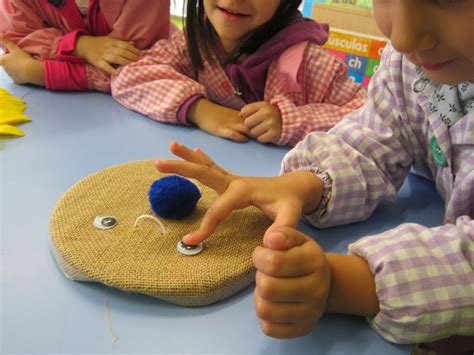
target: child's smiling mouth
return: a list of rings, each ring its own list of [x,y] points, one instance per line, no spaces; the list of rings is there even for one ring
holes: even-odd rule
[[[230,9],[223,8],[218,6],[217,9],[227,17],[225,18],[234,19],[239,19],[247,17],[251,16],[250,15],[241,13],[237,11]]]

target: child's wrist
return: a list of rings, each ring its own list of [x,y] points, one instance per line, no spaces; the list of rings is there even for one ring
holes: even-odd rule
[[[26,68],[27,68],[26,73],[27,76],[24,81],[34,85],[41,86],[45,86],[45,75],[44,64],[41,60],[32,59],[28,61]]]
[[[322,179],[311,171],[300,171],[305,177],[305,182],[300,185],[305,187],[309,190],[303,192],[304,199],[303,212],[305,214],[309,213],[317,209],[320,204],[321,200],[323,196],[323,183]]]
[[[87,36],[85,35],[78,35],[76,39],[76,44],[75,42],[74,48],[71,54],[80,58],[85,59],[85,55],[81,49],[82,49],[85,40],[86,41],[87,40]]]
[[[199,126],[198,122],[199,112],[201,109],[202,111],[202,106],[205,105],[206,100],[201,98],[194,101],[189,107],[187,112],[186,117],[187,122]]]
[[[375,278],[367,262],[362,258],[356,255],[348,255],[332,253],[325,253],[326,259],[329,265],[331,272],[331,285],[325,308],[325,313],[338,313],[355,315],[369,317],[375,316],[379,310],[379,303],[375,287]]]

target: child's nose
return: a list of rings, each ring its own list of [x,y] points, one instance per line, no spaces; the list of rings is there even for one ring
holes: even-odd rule
[[[409,53],[426,51],[434,48],[437,44],[437,38],[433,26],[433,19],[428,18],[429,14],[425,6],[419,4],[415,1],[411,0],[403,1],[396,2],[392,9],[392,18],[391,41],[394,48],[401,53]]]

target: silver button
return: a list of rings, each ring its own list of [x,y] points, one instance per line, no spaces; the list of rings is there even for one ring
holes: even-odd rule
[[[203,250],[203,243],[199,243],[198,245],[189,245],[183,242],[184,241],[179,241],[177,244],[177,249],[181,254],[189,256],[195,255],[199,253]]]
[[[113,216],[97,216],[94,220],[93,224],[96,228],[104,230],[110,229],[117,225],[118,223],[117,218]]]

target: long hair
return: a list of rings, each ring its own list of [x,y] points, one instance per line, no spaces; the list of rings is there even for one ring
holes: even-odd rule
[[[184,30],[191,60],[195,68],[199,70],[203,68],[203,57],[212,62],[215,61],[215,49],[219,42],[218,36],[212,25],[206,18],[204,7],[203,0],[187,0],[186,18]],[[291,23],[294,19],[302,0],[281,0],[280,4],[277,9],[273,17],[267,22],[241,40],[237,47],[233,52],[228,54],[226,62],[232,62],[238,58],[243,54],[252,54],[262,45],[280,31]]]

